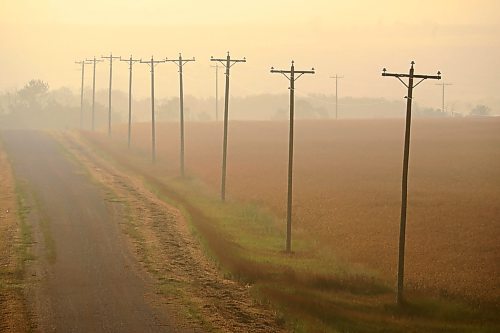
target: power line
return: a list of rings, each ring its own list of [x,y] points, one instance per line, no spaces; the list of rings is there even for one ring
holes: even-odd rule
[[[140,59],[133,59],[133,58],[131,54],[129,59],[122,59],[120,56],[120,61],[128,62],[129,64],[129,86],[128,107],[128,148],[130,148],[131,140],[131,114],[132,94],[132,76],[133,70],[132,72],[133,64],[136,62],[140,62]]]
[[[102,59],[109,59],[110,67],[109,87],[109,91],[108,110],[108,136],[111,136],[111,113],[112,107],[111,108],[112,97],[111,99],[112,93],[112,68],[113,60],[116,59],[120,59],[120,57],[116,56],[114,57],[111,52],[110,56],[101,56]]]
[[[227,56],[224,60],[223,58],[218,59],[211,57],[210,61],[215,61],[221,64],[226,68],[225,97],[224,122],[223,150],[222,172],[221,183],[221,197],[222,201],[225,201],[226,173],[227,149],[227,140],[228,118],[229,96],[229,84],[230,68],[237,63],[242,62],[246,62],[246,58],[240,59],[231,59],[228,51]]]
[[[407,104],[405,138],[403,162],[402,187],[401,219],[400,224],[398,267],[397,296],[397,301],[398,305],[402,305],[403,301],[404,273],[405,234],[406,226],[407,200],[407,189],[408,173],[409,155],[410,141],[411,119],[411,110],[413,94],[413,89],[426,79],[441,79],[441,74],[438,70],[437,75],[418,75],[414,74],[414,61],[411,62],[411,67],[408,74],[387,73],[385,68],[383,69],[382,76],[395,77],[408,89]],[[408,84],[404,82],[401,78],[408,78]],[[421,79],[415,84],[413,83],[415,79]]]
[[[154,70],[155,66],[159,63],[163,63],[166,61],[164,60],[154,60],[153,56],[152,56],[150,61],[144,61],[140,60],[140,63],[144,63],[149,65],[150,66],[151,76],[151,101],[152,123],[152,162],[154,163],[156,160],[156,142],[155,129],[155,125],[154,92]]]
[[[292,61],[290,70],[276,70],[271,66],[271,73],[280,73],[288,79],[290,84],[289,88],[290,92],[290,117],[289,140],[289,150],[288,173],[288,182],[287,205],[287,229],[286,248],[286,252],[291,253],[291,233],[292,211],[292,191],[293,169],[293,153],[294,131],[294,99],[295,81],[305,74],[314,74],[315,72],[313,67],[312,70],[303,70],[301,71],[295,70],[293,59]],[[295,74],[299,74],[296,78]]]
[[[445,110],[445,86],[450,86],[454,84],[450,83],[438,83],[434,85],[442,86],[442,107],[441,111],[443,112],[447,112]],[[451,115],[452,117],[453,115],[453,111]]]
[[[335,76],[330,76],[330,78],[335,78],[335,88],[336,92],[335,103],[335,118],[337,121],[338,117],[338,79],[341,79],[345,77],[343,76],[338,76],[336,73]]]
[[[83,61],[75,61],[76,64],[81,64],[81,99],[80,118],[80,129],[83,129],[83,102],[84,82],[85,64],[89,64],[91,63],[86,60],[81,60]]]
[[[181,176],[184,177],[185,175],[185,161],[184,154],[185,156],[184,145],[184,110],[183,77],[183,66],[189,62],[195,61],[195,58],[189,59],[183,59],[180,52],[178,59],[172,59],[170,60],[166,58],[164,62],[174,62],[178,66],[179,72],[179,78],[180,90],[179,94],[180,98],[180,166]]]
[[[95,129],[95,74],[96,64],[97,62],[101,62],[104,60],[97,60],[95,56],[94,55],[93,59],[86,59],[86,61],[90,61],[93,65],[93,79],[92,98],[92,120],[91,128],[93,132]]]

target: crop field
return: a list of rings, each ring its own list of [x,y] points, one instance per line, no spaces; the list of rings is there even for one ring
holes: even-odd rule
[[[498,303],[500,296],[498,279],[500,269],[500,118],[470,118],[466,119],[418,119],[413,122],[410,161],[406,269],[407,288],[416,292],[458,297],[481,302]],[[297,121],[295,135],[294,194],[292,248],[295,234],[313,241],[323,253],[378,276],[395,285],[399,223],[404,124],[402,120],[387,120]],[[229,129],[227,195],[230,201],[250,202],[268,209],[285,223],[287,168],[288,122],[230,122]],[[186,166],[188,175],[202,180],[215,195],[220,189],[222,123],[187,122],[186,127]],[[177,123],[160,123],[157,127],[158,158],[155,169],[170,175],[179,174],[179,131]],[[131,153],[147,158],[150,153],[150,123],[133,124]],[[116,148],[126,153],[127,126],[114,127],[113,138]],[[100,133],[86,133],[87,137],[101,144],[109,145],[107,135]]]

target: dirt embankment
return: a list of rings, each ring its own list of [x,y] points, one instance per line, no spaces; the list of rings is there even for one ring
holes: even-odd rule
[[[115,200],[121,202],[125,208],[128,221],[122,225],[123,229],[130,237],[131,244],[139,259],[150,273],[157,278],[159,291],[176,308],[183,309],[180,314],[189,317],[191,324],[205,331],[246,332],[279,332],[284,330],[280,324],[276,313],[263,304],[258,304],[252,297],[248,288],[222,276],[214,263],[207,259],[202,246],[194,238],[183,216],[178,210],[161,200],[145,187],[139,175],[125,174],[100,157],[76,135],[64,135],[58,139],[87,169],[94,179],[108,188]]]
[[[8,160],[1,141],[0,142],[0,185],[1,189],[0,194],[0,332],[27,331],[29,326],[27,315],[23,298],[23,269],[25,257],[23,251],[24,244],[23,231],[21,224],[21,212],[17,200],[16,187],[14,178],[10,164]]]

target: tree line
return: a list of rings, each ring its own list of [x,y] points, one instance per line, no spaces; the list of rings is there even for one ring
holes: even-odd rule
[[[68,88],[50,89],[49,84],[41,80],[32,79],[24,87],[16,91],[0,93],[0,128],[75,128],[79,126],[80,108],[80,95],[74,93]],[[259,94],[232,98],[230,120],[285,120],[289,117],[286,107],[288,103],[288,94]],[[404,116],[404,101],[392,101],[381,98],[364,98],[344,97],[339,99],[339,118],[396,118]],[[334,112],[335,95],[316,95],[297,96],[296,109],[296,119],[330,119]],[[200,98],[192,96],[185,96],[186,121],[215,121],[215,98]],[[157,99],[157,115],[159,121],[177,121],[179,117],[179,97]],[[112,118],[117,122],[125,122],[127,118],[128,101],[126,92],[116,91],[113,96],[114,113]],[[107,114],[107,92],[103,90],[96,93],[96,127],[106,124]],[[133,120],[137,122],[145,122],[150,120],[149,98],[134,99],[134,111]],[[419,117],[445,117],[450,115],[437,108],[422,107],[417,104],[414,108],[414,116]],[[467,115],[474,116],[486,116],[491,114],[491,110],[488,106],[480,104],[472,107]],[[84,118],[89,120],[91,107],[89,98],[84,100]],[[91,91],[86,90],[84,96],[91,96]],[[218,110],[220,120],[222,110]]]

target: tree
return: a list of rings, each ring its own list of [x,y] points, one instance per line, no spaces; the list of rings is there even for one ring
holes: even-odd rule
[[[49,88],[48,84],[41,80],[30,80],[22,89],[17,92],[17,103],[16,107],[20,111],[37,112],[44,108],[47,101],[47,96]]]
[[[490,115],[491,111],[492,110],[488,107],[484,105],[477,105],[471,110],[470,115],[475,116],[485,116]]]

